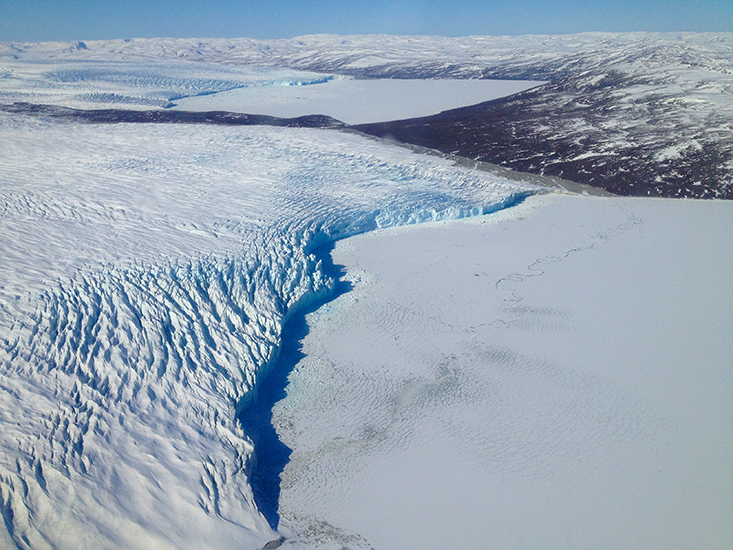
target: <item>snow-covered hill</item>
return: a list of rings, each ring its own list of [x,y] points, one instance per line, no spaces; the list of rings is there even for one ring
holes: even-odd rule
[[[265,66],[369,78],[504,78],[551,81],[546,87],[514,97],[430,120],[365,130],[378,134],[390,134],[404,140],[530,172],[558,175],[625,194],[733,198],[733,34],[664,33],[592,33],[560,36],[486,37],[308,36],[287,40],[215,39],[138,39],[76,43],[0,44],[5,78],[13,78],[13,63],[45,60],[84,61],[185,59],[230,66]]]

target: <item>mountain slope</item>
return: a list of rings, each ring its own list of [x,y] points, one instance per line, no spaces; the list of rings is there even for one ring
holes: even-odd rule
[[[2,44],[0,50],[6,79],[12,79],[12,63],[37,60],[71,61],[187,59],[225,66],[264,66],[368,78],[477,78],[547,80],[547,86],[509,98],[420,120],[360,127],[366,131],[530,172],[556,175],[623,194],[680,197],[733,198],[733,33],[591,33],[559,36],[481,37],[309,36],[286,40],[216,39],[143,39],[74,43]]]

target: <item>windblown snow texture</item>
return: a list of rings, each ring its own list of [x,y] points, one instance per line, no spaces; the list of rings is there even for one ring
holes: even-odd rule
[[[733,33],[591,33],[557,36],[484,37],[310,36],[284,40],[219,39],[203,40],[165,39],[87,42],[82,49],[77,43],[0,44],[2,102],[24,101],[39,102],[49,79],[42,74],[36,80],[39,89],[21,96],[11,88],[21,73],[32,74],[37,60],[52,60],[60,66],[51,72],[57,95],[72,86],[68,77],[71,63],[117,60],[118,65],[129,60],[196,60],[206,71],[195,84],[171,87],[172,78],[145,80],[158,86],[153,98],[134,90],[141,82],[128,82],[124,92],[115,92],[112,67],[95,73],[94,92],[79,90],[75,96],[80,102],[95,92],[106,101],[119,95],[165,102],[175,95],[210,93],[246,82],[265,81],[264,76],[236,75],[235,68],[261,66],[291,71],[270,82],[310,82],[316,73],[295,75],[294,71],[309,71],[329,75],[347,75],[363,78],[476,78],[549,80],[545,87],[468,109],[461,109],[426,119],[361,127],[366,131],[521,170],[591,184],[620,194],[733,199]]]
[[[552,81],[545,88],[446,117],[464,126],[446,142],[425,144],[463,155],[595,184],[624,181],[615,191],[683,196],[730,197],[733,146],[730,34],[617,35],[596,34],[565,37],[463,38],[317,36],[284,41],[160,39],[77,43],[0,44],[0,444],[0,548],[259,548],[278,537],[257,509],[247,477],[257,453],[235,416],[254,399],[258,382],[277,359],[283,325],[296,309],[333,292],[333,284],[311,250],[329,241],[373,228],[483,213],[512,204],[535,189],[336,130],[177,124],[78,124],[66,109],[129,109],[138,122],[189,116],[161,114],[175,99],[251,86],[309,85],[342,75],[365,77],[518,78]],[[440,131],[444,117],[423,122],[403,140]],[[338,125],[319,117],[295,125]],[[32,118],[12,111],[37,110]]]
[[[0,508],[4,520],[0,548],[258,548],[277,536],[256,508],[247,477],[256,452],[236,421],[236,413],[253,401],[257,384],[277,358],[283,324],[298,307],[332,292],[334,281],[325,275],[311,249],[330,240],[378,227],[479,214],[510,205],[534,189],[347,133],[312,129],[133,124],[87,125],[7,114],[0,115],[0,282]]]

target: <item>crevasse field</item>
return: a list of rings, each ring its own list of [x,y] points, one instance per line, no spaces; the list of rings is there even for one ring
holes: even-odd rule
[[[254,399],[253,388],[275,362],[283,324],[300,305],[329,294],[335,282],[324,275],[312,249],[335,239],[378,227],[481,214],[508,206],[530,193],[532,188],[452,166],[450,162],[348,134],[309,129],[239,128],[147,125],[78,125],[3,115],[2,123],[2,325],[2,488],[6,547],[242,548],[277,538],[254,506],[246,472],[254,451],[234,416]]]
[[[678,203],[570,196],[541,178],[462,168],[449,160],[342,130],[173,124],[90,124],[0,110],[0,510],[0,548],[45,549],[408,548],[727,548],[732,540],[731,349],[733,299],[727,279],[731,269],[732,203],[719,201]],[[38,46],[24,59],[13,45],[3,48],[0,87],[2,106],[19,101],[76,108],[141,108],[231,106],[250,93],[265,105],[270,92],[307,89],[302,105],[348,105],[354,120],[373,120],[369,102],[331,101],[346,89],[334,74],[165,60],[105,60],[107,54],[75,62],[61,45]],[[271,458],[238,419],[256,403],[259,387],[276,366],[290,381],[266,418],[291,454],[282,470],[277,509],[265,509],[255,475]],[[280,355],[288,320],[337,294],[338,298],[305,317],[309,329],[290,334]],[[383,99],[396,119],[410,91],[401,85]],[[470,103],[464,82],[453,89],[450,106]],[[326,246],[338,241],[332,257],[344,272],[339,285]],[[508,93],[534,85],[527,82],[503,90]]]

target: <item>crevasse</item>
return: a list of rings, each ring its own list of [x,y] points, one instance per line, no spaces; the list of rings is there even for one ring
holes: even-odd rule
[[[260,546],[275,536],[253,501],[246,468],[254,449],[235,416],[253,401],[258,383],[277,359],[282,328],[294,311],[333,292],[334,281],[327,276],[311,250],[325,243],[374,228],[475,215],[506,207],[537,189],[458,168],[445,161],[340,132],[262,128],[165,127],[146,125],[80,126],[34,120],[32,127],[9,115],[1,120],[4,161],[0,166],[2,251],[0,302],[0,426],[0,504],[5,526],[0,542],[20,548],[235,548]]]

